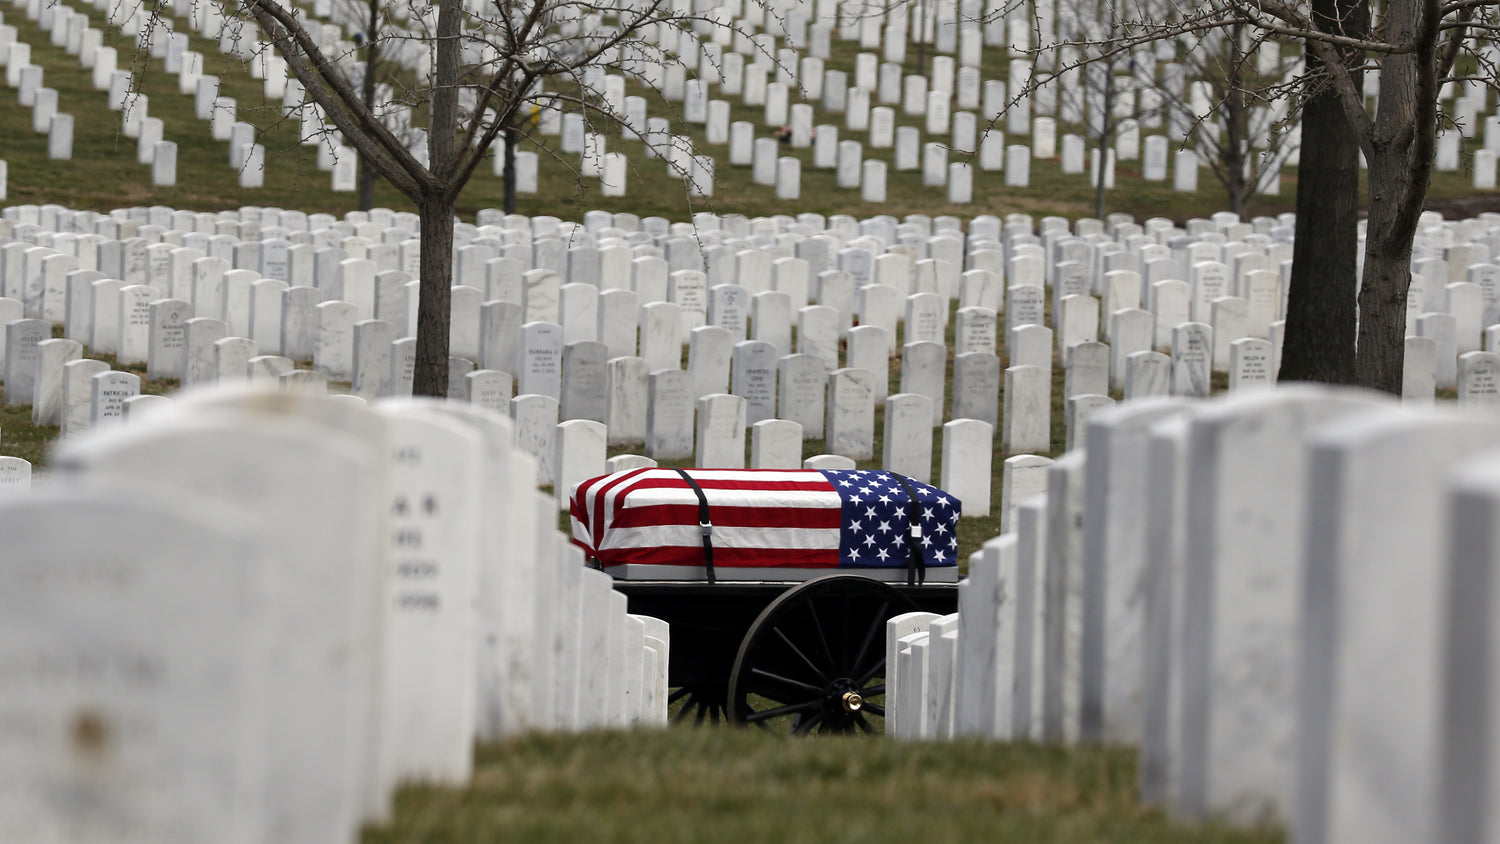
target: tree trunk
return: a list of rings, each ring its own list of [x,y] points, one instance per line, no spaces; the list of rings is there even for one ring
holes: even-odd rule
[[[513,124],[505,127],[503,138],[503,212],[508,215],[516,213],[516,161],[515,154],[519,133]]]
[[[1237,23],[1226,32],[1229,61],[1227,66],[1223,104],[1225,120],[1225,135],[1220,144],[1221,163],[1225,172],[1225,184],[1230,212],[1243,216],[1250,189],[1246,179],[1246,165],[1250,147],[1248,109],[1244,89],[1244,68],[1247,58],[1241,44],[1245,26]]]
[[[441,0],[439,5],[431,93],[431,110],[428,135],[430,173],[436,178],[424,189],[419,203],[420,227],[420,274],[417,342],[413,389],[414,395],[446,397],[448,384],[454,217],[457,189],[453,184],[458,163],[456,136],[458,127],[457,88],[459,65],[459,42],[462,7],[459,0]]]
[[[420,233],[420,270],[417,339],[413,380],[413,394],[420,396],[446,397],[448,386],[452,264],[455,203],[445,195],[436,195],[424,199],[419,205]]]
[[[1429,186],[1435,148],[1437,87],[1436,50],[1440,18],[1435,0],[1397,0],[1388,4],[1385,16],[1389,36],[1415,44],[1413,53],[1388,55],[1382,59],[1380,97],[1373,129],[1373,154],[1368,168],[1369,201],[1363,282],[1359,295],[1360,315],[1356,362],[1356,384],[1400,396],[1402,390],[1407,296],[1409,288],[1412,246]]]
[[[1386,200],[1379,203],[1371,202],[1362,285],[1359,294],[1359,318],[1357,349],[1356,384],[1400,396],[1402,390],[1407,296],[1410,282],[1411,236],[1385,235],[1398,229],[1396,202]],[[1372,188],[1379,177],[1371,167]]]
[[[1294,249],[1279,380],[1347,384],[1355,382],[1358,194],[1360,173],[1358,141],[1333,85],[1322,85],[1306,98],[1303,106]],[[1313,11],[1321,29],[1354,35],[1365,32],[1368,24],[1368,9],[1363,0],[1314,0]],[[1315,75],[1323,66],[1310,47],[1305,53],[1309,75]],[[1362,73],[1350,72],[1356,87],[1362,90]]]
[[[368,8],[369,16],[367,24],[365,69],[361,86],[361,95],[366,108],[373,112],[377,110],[375,100],[377,76],[380,60],[378,43],[380,26],[380,0],[369,0]],[[374,164],[361,154],[358,164],[358,208],[367,212],[374,207],[374,189],[377,177]]]

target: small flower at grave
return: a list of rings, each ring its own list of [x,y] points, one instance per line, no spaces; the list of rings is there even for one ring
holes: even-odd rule
[[[790,126],[784,125],[775,130],[775,136],[780,143],[789,143],[792,135],[792,131]]]

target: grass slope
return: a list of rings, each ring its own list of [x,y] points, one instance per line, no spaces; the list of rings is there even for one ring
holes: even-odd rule
[[[665,731],[604,732],[569,736],[532,736],[480,747],[474,781],[462,790],[414,786],[400,791],[393,823],[365,831],[364,844],[518,841],[533,842],[711,842],[727,844],[738,842],[1067,842],[1277,842],[1282,838],[1276,830],[1233,831],[1208,827],[1173,827],[1159,813],[1136,805],[1134,753],[1116,748],[1071,748],[967,741],[918,744],[854,738],[784,739],[749,730],[684,728]]]

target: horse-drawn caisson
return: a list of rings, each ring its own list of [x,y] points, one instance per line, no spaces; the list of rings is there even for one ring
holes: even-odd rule
[[[663,618],[672,625],[669,677],[676,720],[727,720],[787,733],[883,731],[887,619],[907,611],[953,612],[957,604],[959,500],[939,489],[890,472],[869,470],[758,470],[650,468],[605,475],[577,484],[571,495],[572,538],[629,598],[630,612]]]

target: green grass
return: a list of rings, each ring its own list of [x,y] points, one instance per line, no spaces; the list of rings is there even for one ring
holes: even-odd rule
[[[465,789],[414,787],[400,791],[392,824],[365,831],[364,844],[518,841],[531,842],[714,842],[720,844],[739,842],[1020,842],[1274,842],[1282,839],[1276,830],[1233,831],[1202,827],[1173,827],[1160,813],[1137,805],[1135,754],[1119,748],[1071,748],[969,741],[916,744],[853,738],[787,740],[747,729],[681,729],[665,731],[602,732],[571,736],[531,736],[478,748],[476,775]]]
[[[177,186],[152,188],[149,166],[136,163],[136,142],[118,134],[118,116],[106,108],[106,93],[94,90],[86,72],[17,8],[6,19],[33,48],[33,61],[46,67],[44,84],[59,91],[59,109],[77,117],[73,161],[48,160],[45,135],[31,132],[30,109],[14,105],[0,109],[0,134],[7,138],[4,154],[10,165],[9,204],[54,203],[98,210],[151,203],[206,212],[249,205],[278,206],[340,214],[354,206],[354,195],[332,193],[329,174],[316,169],[314,148],[297,144],[297,125],[282,120],[277,102],[264,99],[262,85],[236,60],[218,52],[216,43],[190,33],[190,48],[205,55],[205,72],[221,77],[221,94],[237,99],[240,119],[257,124],[270,166],[262,189],[241,189],[228,162],[228,144],[210,137],[208,124],[192,115],[192,96],[178,93],[176,77],[165,73],[162,62],[135,55],[133,41],[106,29],[105,45],[119,49],[121,66],[135,69],[141,91],[150,97],[149,114],[165,121],[165,138],[179,144]],[[714,197],[690,201],[660,161],[645,159],[642,143],[621,139],[617,128],[598,126],[610,137],[608,149],[625,153],[632,165],[625,198],[600,197],[597,181],[575,177],[576,156],[554,154],[557,138],[534,137],[543,158],[538,194],[518,198],[519,213],[577,217],[591,208],[684,219],[697,210],[766,215],[788,212],[788,203],[776,200],[772,188],[753,184],[749,166],[729,166],[726,147],[707,145],[700,126],[675,127],[693,139],[696,151],[718,157]],[[792,210],[858,216],[917,213],[967,216],[1019,212],[1080,217],[1093,214],[1093,191],[1082,176],[1060,174],[1058,159],[1033,161],[1029,188],[1006,188],[999,173],[976,173],[973,204],[952,205],[942,189],[921,187],[919,172],[889,170],[887,203],[862,203],[857,191],[836,188],[834,171],[812,168],[812,150],[783,146],[780,151],[803,162],[801,197]],[[1168,184],[1143,181],[1139,161],[1117,164],[1117,187],[1109,195],[1107,210],[1182,220],[1223,209],[1225,197],[1206,168],[1200,175],[1200,190],[1193,194],[1174,193]],[[460,196],[457,210],[468,219],[479,209],[502,206],[502,182],[485,162]],[[1466,173],[1434,174],[1431,196],[1437,204],[1473,199]],[[1287,170],[1278,197],[1253,197],[1246,216],[1291,210],[1295,193],[1295,170]],[[827,66],[852,72],[857,45],[836,40]],[[987,48],[983,57],[984,78],[1005,78],[1008,59],[1002,51]],[[764,136],[763,109],[732,101],[732,120],[750,120]],[[401,210],[415,209],[393,189],[382,183],[377,190],[376,203]],[[652,115],[670,115],[678,105],[650,97]],[[817,110],[815,122],[842,125],[842,117]],[[866,147],[864,156],[891,161],[892,151]],[[920,71],[914,49],[908,51],[906,71]],[[867,141],[866,133],[840,130],[840,138]],[[916,123],[897,110],[897,126]],[[88,9],[95,26],[104,24],[100,13]],[[648,94],[632,83],[629,94]]]

